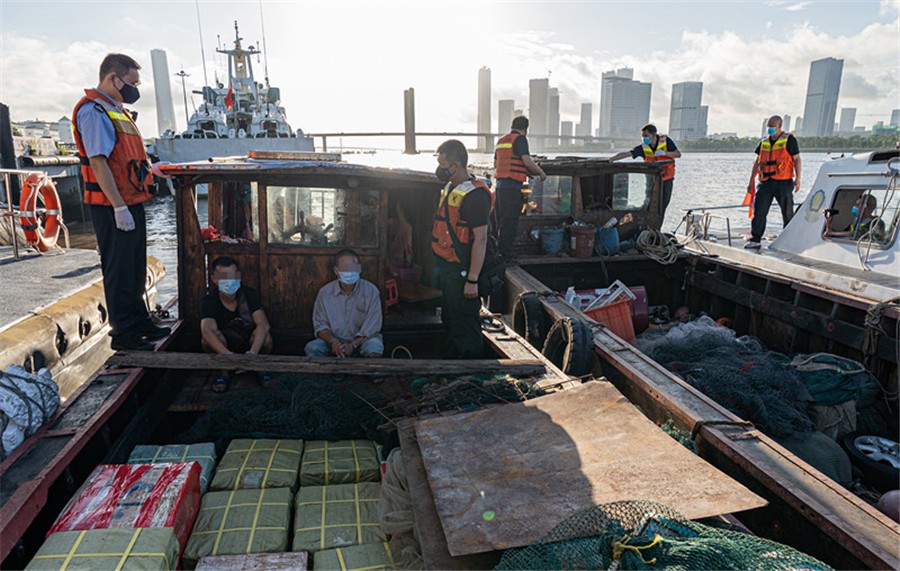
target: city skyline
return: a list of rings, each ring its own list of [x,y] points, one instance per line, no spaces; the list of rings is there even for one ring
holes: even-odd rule
[[[223,60],[213,50],[233,36],[234,20],[239,22],[246,45],[259,45],[266,56],[252,63],[262,79],[266,74],[280,90],[291,127],[309,132],[395,131],[403,125],[403,90],[416,89],[417,126],[424,131],[475,131],[477,127],[477,70],[484,65],[492,70],[492,107],[499,100],[515,100],[519,109],[527,110],[528,79],[544,77],[559,91],[561,120],[580,122],[581,103],[593,103],[592,131],[598,126],[602,72],[631,67],[636,80],[651,84],[650,120],[667,129],[672,85],[687,81],[703,81],[703,104],[709,106],[708,131],[755,135],[759,118],[776,109],[803,116],[809,62],[831,56],[845,61],[839,106],[856,108],[859,124],[889,123],[890,110],[900,107],[900,48],[897,41],[900,5],[896,0],[849,2],[784,2],[776,0],[736,3],[653,2],[650,8],[660,26],[647,25],[647,4],[618,2],[438,3],[210,1],[121,2],[114,15],[101,19],[88,17],[95,12],[109,13],[107,3],[4,0],[0,6],[0,101],[10,106],[14,120],[51,119],[69,115],[83,88],[95,85],[98,62],[111,50],[131,54],[143,65],[142,98],[136,105],[139,126],[146,137],[158,134],[149,51],[160,48],[167,52],[170,75],[185,70],[188,106],[196,105],[198,97],[191,93],[224,74]],[[446,49],[442,39],[454,30],[469,29],[474,19],[484,31],[476,41]],[[178,129],[184,129],[181,80],[170,76]],[[201,66],[200,47],[205,49],[206,67]]]

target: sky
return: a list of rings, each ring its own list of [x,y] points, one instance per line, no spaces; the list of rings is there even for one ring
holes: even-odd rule
[[[845,60],[838,107],[857,107],[857,126],[889,121],[891,110],[900,107],[900,0],[813,1],[799,0],[688,2],[681,1],[507,2],[435,2],[161,1],[0,0],[0,101],[9,106],[14,121],[68,117],[84,88],[95,86],[100,61],[109,52],[127,53],[142,63],[142,98],[134,105],[144,137],[157,135],[150,49],[165,49],[170,73],[186,71],[188,91],[199,90],[203,84],[202,44],[209,81],[227,74],[224,59],[214,53],[217,44],[230,47],[237,19],[245,46],[265,43],[270,84],[279,87],[290,124],[309,133],[403,130],[403,90],[415,87],[417,131],[475,131],[478,69],[485,65],[492,69],[492,125],[496,126],[498,99],[515,99],[517,108],[527,109],[528,79],[546,77],[560,90],[561,119],[577,122],[582,101],[594,103],[593,129],[597,127],[602,72],[621,67],[633,67],[636,80],[652,83],[651,121],[667,130],[672,83],[703,81],[703,103],[709,106],[708,132],[735,132],[743,136],[758,136],[763,118],[774,113],[802,116],[810,62],[827,56]],[[179,129],[185,125],[181,80],[173,76],[171,86]],[[252,61],[258,82],[264,77],[264,61]]]

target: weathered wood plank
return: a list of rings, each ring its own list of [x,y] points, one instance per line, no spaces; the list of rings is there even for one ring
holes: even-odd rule
[[[450,555],[440,520],[436,511],[431,489],[426,474],[415,432],[412,418],[398,423],[398,432],[404,468],[412,501],[415,525],[420,544],[425,569],[451,570],[456,569],[491,569],[499,562],[500,552],[454,557]]]
[[[545,363],[536,359],[429,360],[419,359],[408,360],[392,359],[341,359],[334,357],[309,357],[278,355],[265,355],[186,353],[168,352],[164,353],[120,351],[107,360],[107,366],[176,369],[200,369],[243,370],[267,372],[299,372],[329,374],[342,374],[437,375],[494,374],[528,375],[542,373],[546,370]]]

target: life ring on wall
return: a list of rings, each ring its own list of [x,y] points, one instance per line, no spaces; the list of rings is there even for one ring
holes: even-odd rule
[[[40,252],[47,252],[56,245],[59,235],[61,214],[59,197],[52,180],[43,173],[35,172],[28,175],[24,183],[20,203],[20,221],[26,238],[30,245]],[[43,200],[45,211],[43,216],[39,216],[37,212],[37,202],[39,193]]]

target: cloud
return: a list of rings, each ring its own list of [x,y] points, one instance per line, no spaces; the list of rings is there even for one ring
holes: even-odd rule
[[[881,0],[879,10],[880,15],[885,16],[892,16],[900,13],[900,0]]]
[[[794,12],[802,10],[813,3],[808,1],[806,2],[801,2],[787,6],[784,9],[787,11]]]

